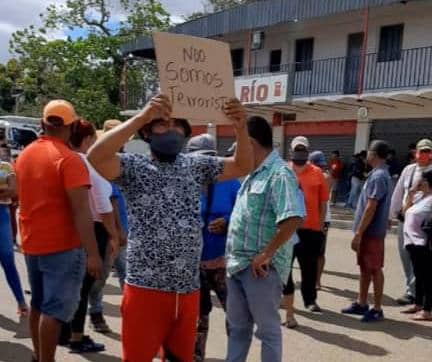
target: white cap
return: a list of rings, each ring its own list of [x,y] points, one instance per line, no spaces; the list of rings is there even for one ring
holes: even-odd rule
[[[309,141],[306,137],[302,136],[298,136],[293,139],[291,143],[291,149],[294,150],[298,146],[302,146],[306,148],[307,149],[309,149],[310,145]]]

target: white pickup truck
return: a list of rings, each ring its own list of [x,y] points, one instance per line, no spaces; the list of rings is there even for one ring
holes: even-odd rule
[[[38,136],[41,132],[40,119],[28,117],[5,115],[7,116],[0,116],[0,143],[6,143],[11,150],[12,157],[16,155],[29,144],[38,138]]]

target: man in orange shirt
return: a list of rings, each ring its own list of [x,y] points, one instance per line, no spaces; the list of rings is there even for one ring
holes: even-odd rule
[[[329,197],[329,191],[327,182],[320,168],[313,165],[308,162],[309,150],[309,142],[307,138],[300,136],[294,139],[291,144],[291,166],[295,172],[304,195],[306,210],[306,217],[303,224],[298,231],[299,242],[294,249],[294,257],[297,257],[300,266],[302,279],[301,290],[305,307],[312,312],[321,312],[320,307],[316,304],[317,294],[316,288],[318,259],[324,240],[325,219]],[[293,307],[294,301],[294,286],[291,273],[284,291],[284,303],[287,310],[287,315],[286,326],[290,328],[295,328],[297,323],[294,317]]]
[[[30,327],[34,349],[33,362],[53,362],[62,322],[70,322],[77,308],[80,298],[80,292],[86,265],[86,253],[88,272],[97,278],[101,275],[102,263],[99,257],[88,199],[89,175],[86,167],[79,155],[68,148],[67,144],[70,136],[71,126],[78,118],[72,105],[64,100],[56,100],[48,103],[44,109],[42,124],[44,135],[27,147],[19,157],[16,163],[17,182],[20,201],[19,223],[23,250],[25,255],[30,286],[32,294],[30,321]]]

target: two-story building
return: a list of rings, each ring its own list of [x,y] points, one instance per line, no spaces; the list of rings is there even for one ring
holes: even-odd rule
[[[174,27],[173,32],[221,40],[230,43],[238,97],[246,104],[250,113],[264,116],[274,126],[275,142],[283,154],[287,157],[290,141],[294,136],[303,135],[310,138],[313,149],[320,149],[328,153],[338,148],[345,159],[349,159],[352,154],[366,148],[370,140],[379,138],[389,141],[401,159],[407,155],[408,145],[423,137],[432,135],[432,1],[412,0],[263,0],[206,16]],[[123,47],[124,56],[152,58],[154,54],[152,41],[148,38],[139,38]],[[220,126],[215,129],[221,150],[232,142],[233,135],[230,127]],[[129,100],[130,108],[143,103],[143,99]],[[195,127],[195,133],[204,132],[206,127]]]

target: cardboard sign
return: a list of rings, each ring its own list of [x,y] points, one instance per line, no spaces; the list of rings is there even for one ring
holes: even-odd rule
[[[223,111],[223,107],[227,100],[235,97],[233,72],[229,44],[203,38],[166,33],[155,33],[153,36],[159,74],[161,91],[169,97],[173,105],[173,118],[185,118],[196,124],[206,124],[210,122],[218,124],[229,123]]]

